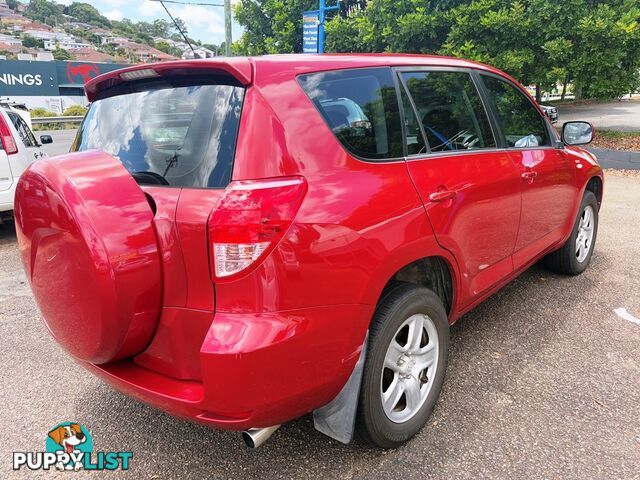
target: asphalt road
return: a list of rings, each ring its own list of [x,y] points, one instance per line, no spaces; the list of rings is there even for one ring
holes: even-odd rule
[[[454,325],[447,378],[441,397],[427,426],[413,441],[394,451],[369,450],[358,444],[342,445],[315,431],[309,416],[285,425],[258,451],[246,450],[237,433],[216,431],[172,418],[116,392],[76,365],[54,342],[41,321],[21,267],[13,229],[0,226],[0,363],[2,410],[0,417],[0,478],[134,478],[138,479],[273,478],[477,479],[486,478],[640,479],[640,325],[619,317],[613,310],[621,308],[640,319],[640,248],[640,179],[608,176],[598,240],[590,268],[581,276],[570,278],[551,274],[536,265]],[[97,451],[134,451],[129,474],[83,472],[71,474],[11,471],[11,452],[42,450],[48,430],[62,421],[79,421],[91,431]]]
[[[596,128],[611,130],[630,131],[640,131],[640,98],[634,97],[635,99],[602,103],[596,103],[581,105],[559,105],[559,124],[569,121],[580,120],[591,122]]]
[[[69,152],[70,147],[76,134],[76,129],[71,130],[38,131],[34,132],[39,139],[39,135],[47,134],[51,135],[54,143],[43,145],[43,148],[49,156],[53,156]]]

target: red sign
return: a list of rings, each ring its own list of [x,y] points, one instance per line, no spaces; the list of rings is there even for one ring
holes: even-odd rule
[[[70,83],[81,83],[76,81],[78,77],[82,79],[82,84],[86,83],[93,78],[100,74],[99,67],[95,64],[88,63],[84,64],[79,64],[73,65],[70,61],[67,65],[67,77]]]

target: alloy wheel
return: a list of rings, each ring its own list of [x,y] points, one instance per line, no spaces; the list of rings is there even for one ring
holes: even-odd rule
[[[402,423],[408,421],[418,413],[425,401],[432,387],[438,362],[439,347],[436,327],[433,321],[429,316],[422,314],[416,314],[409,317],[396,332],[386,352],[381,381],[381,394],[384,413],[393,423]]]

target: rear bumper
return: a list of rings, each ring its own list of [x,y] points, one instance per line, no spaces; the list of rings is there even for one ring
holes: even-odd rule
[[[132,359],[102,365],[82,364],[117,389],[163,411],[220,429],[237,430],[275,425],[296,418],[330,402],[345,384],[358,359],[373,307],[365,305],[341,305],[271,313],[253,314],[216,313],[199,352],[202,380],[181,380],[141,366]]]

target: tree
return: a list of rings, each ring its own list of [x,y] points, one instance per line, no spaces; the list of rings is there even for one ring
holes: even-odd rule
[[[165,38],[169,36],[171,31],[171,24],[167,21],[163,19],[157,19],[153,21],[150,27],[150,33],[155,37],[160,37]]]
[[[171,33],[171,38],[177,41],[184,41],[183,34],[188,37],[188,29],[186,23],[182,19],[175,17],[175,24],[173,23],[169,24],[171,25],[170,31]]]
[[[71,16],[76,21],[107,28],[111,28],[111,23],[107,18],[100,14],[96,8],[87,3],[73,2],[69,6],[64,8],[64,14]]]
[[[610,2],[600,2],[598,6],[592,6],[579,21],[572,33],[573,54],[569,62],[570,78],[575,85],[576,96],[588,98],[610,98],[634,91],[640,86],[639,76],[640,64],[640,9],[637,5],[620,15],[620,10],[613,7]]]
[[[155,48],[165,53],[168,53],[171,47],[171,45],[165,41],[159,41],[155,43]]]
[[[538,99],[542,90],[550,90],[558,83],[574,82],[577,96],[594,97],[614,97],[638,88],[640,64],[640,6],[635,2],[627,0],[574,0],[559,2],[552,0],[474,0],[470,1],[446,0],[370,0],[362,13],[358,11],[344,18],[336,16],[327,23],[326,51],[347,52],[402,52],[435,53],[467,58],[495,65],[527,85],[535,85]]]
[[[174,56],[181,57],[183,53],[183,51],[179,49],[174,47],[167,42],[165,41],[159,41],[155,43],[155,48],[163,52]]]
[[[17,8],[18,3],[17,0],[7,0],[6,3],[7,5],[10,9],[15,11]]]
[[[219,46],[214,44],[206,43],[202,43],[202,47],[203,47],[213,52],[214,52],[215,56],[220,54],[220,52],[224,52],[224,41],[223,44]]]
[[[63,10],[62,6],[54,2],[46,0],[30,0],[24,15],[29,18],[40,21],[49,25],[57,25],[62,20]]]
[[[236,5],[234,11],[236,21],[245,28],[242,36],[238,42],[234,43],[234,50],[240,54],[251,55],[270,53],[281,53],[285,52],[298,53],[302,51],[302,11],[310,10],[317,7],[317,0],[240,0]]]
[[[66,60],[70,60],[73,58],[71,54],[68,51],[56,46],[52,53],[55,60],[60,60],[64,61]]]
[[[31,48],[39,48],[43,47],[43,43],[42,40],[39,40],[29,35],[23,35],[22,38],[22,44],[24,47]]]
[[[446,0],[439,1],[411,0],[371,0],[364,11],[357,10],[346,18],[335,16],[326,24],[327,39],[325,51],[405,52],[410,53],[435,53],[442,47],[451,24],[450,12],[453,7],[466,2]]]
[[[4,50],[0,50],[0,56],[2,56],[7,57],[5,58],[9,60],[13,60],[17,59],[17,56],[13,53],[9,51]]]

